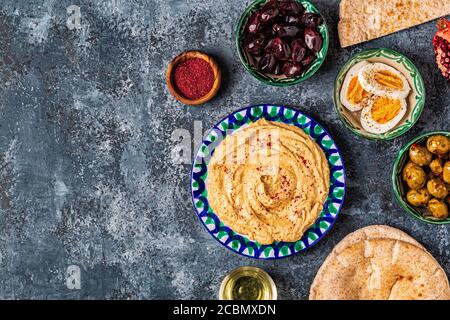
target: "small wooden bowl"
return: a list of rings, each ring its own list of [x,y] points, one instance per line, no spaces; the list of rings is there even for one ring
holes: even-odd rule
[[[169,64],[166,74],[166,79],[167,85],[171,94],[179,101],[185,104],[190,105],[199,105],[207,102],[213,98],[217,93],[221,84],[221,72],[217,64],[213,58],[199,51],[185,51],[179,55],[174,58]],[[196,100],[191,100],[185,97],[178,92],[172,78],[173,72],[177,64],[181,62],[192,58],[200,58],[208,62],[211,67],[212,67],[214,75],[214,82],[212,87],[209,93],[202,97]]]

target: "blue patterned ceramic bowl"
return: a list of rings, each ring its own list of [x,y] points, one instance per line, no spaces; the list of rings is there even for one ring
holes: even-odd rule
[[[336,220],[344,202],[346,177],[343,161],[338,149],[332,138],[324,128],[314,120],[294,109],[276,105],[258,105],[248,107],[237,111],[223,119],[210,130],[205,136],[194,160],[191,177],[191,188],[193,203],[200,219],[210,234],[223,245],[235,252],[248,257],[260,259],[277,259],[293,255],[314,245],[330,230]],[[276,242],[270,245],[262,245],[249,239],[245,236],[236,233],[230,228],[222,223],[218,217],[209,206],[206,185],[208,170],[207,166],[215,149],[222,140],[217,137],[224,137],[261,118],[296,126],[304,130],[322,149],[327,157],[330,168],[330,191],[324,204],[324,208],[315,222],[304,234],[301,239],[295,242]]]

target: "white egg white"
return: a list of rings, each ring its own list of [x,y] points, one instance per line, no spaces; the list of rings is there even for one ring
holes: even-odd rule
[[[368,92],[375,95],[383,96],[388,97],[394,99],[406,99],[410,92],[411,88],[405,76],[401,72],[394,68],[390,66],[383,63],[369,63],[362,68],[359,72],[359,80],[362,87]],[[378,71],[387,71],[397,76],[402,80],[403,84],[403,89],[398,89],[390,88],[377,82],[374,77]]]
[[[355,112],[359,111],[364,107],[365,103],[364,101],[361,102],[356,104],[352,102],[347,99],[347,92],[350,85],[351,80],[355,77],[358,77],[359,73],[362,68],[368,64],[368,62],[367,61],[363,61],[356,64],[351,68],[349,70],[346,75],[343,83],[341,89],[340,96],[340,100],[343,105],[351,112]]]
[[[399,113],[392,119],[386,123],[383,124],[376,121],[372,118],[372,109],[377,99],[382,98],[379,96],[372,96],[367,102],[367,106],[362,110],[361,115],[361,124],[364,130],[370,133],[378,134],[382,134],[387,132],[395,127],[402,120],[405,115],[407,111],[407,103],[405,99],[400,99],[401,107]]]

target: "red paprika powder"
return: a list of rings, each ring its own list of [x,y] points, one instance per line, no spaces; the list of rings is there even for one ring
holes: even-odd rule
[[[196,100],[204,96],[210,92],[214,83],[214,73],[212,68],[208,62],[200,58],[191,58],[177,64],[173,74],[173,81],[178,92],[186,98],[192,100]]]

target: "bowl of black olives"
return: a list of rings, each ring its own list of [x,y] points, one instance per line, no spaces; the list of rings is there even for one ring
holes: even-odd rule
[[[310,1],[300,0],[256,0],[249,5],[243,14],[236,29],[236,43],[240,60],[248,72],[256,78],[264,83],[276,86],[289,86],[305,81],[316,73],[324,61],[328,52],[329,40],[328,28],[323,17],[317,9]]]
[[[401,149],[395,162],[392,175],[392,181],[395,195],[400,205],[410,214],[417,219],[432,224],[446,224],[450,223],[449,213],[450,207],[450,132],[444,131],[436,131],[423,134],[410,141],[405,147]]]

